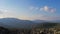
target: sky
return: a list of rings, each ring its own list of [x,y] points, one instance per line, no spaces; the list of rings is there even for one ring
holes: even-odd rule
[[[60,0],[0,0],[0,18],[17,18],[25,20],[60,20]]]

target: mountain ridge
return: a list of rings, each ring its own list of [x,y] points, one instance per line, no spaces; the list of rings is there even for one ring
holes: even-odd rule
[[[0,19],[0,26],[2,26],[8,28],[30,28],[35,27],[39,24],[48,23],[47,21],[41,20],[36,20],[32,21],[28,20],[23,20],[15,18],[4,18]]]

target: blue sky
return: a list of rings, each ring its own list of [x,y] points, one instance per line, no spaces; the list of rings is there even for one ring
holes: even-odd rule
[[[60,0],[0,0],[0,18],[5,18],[10,17],[22,19],[27,20],[37,20],[35,19],[42,20],[60,20],[60,3],[59,5],[60,1]]]

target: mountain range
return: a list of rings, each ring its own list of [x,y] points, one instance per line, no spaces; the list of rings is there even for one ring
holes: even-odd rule
[[[3,18],[1,19],[0,20],[0,26],[7,28],[31,28],[36,27],[39,23],[39,25],[43,23],[46,23],[48,21],[40,20],[32,20],[34,21],[27,20],[23,20],[15,18]]]

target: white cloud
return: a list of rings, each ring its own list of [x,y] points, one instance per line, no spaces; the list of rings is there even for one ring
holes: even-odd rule
[[[44,6],[40,8],[32,6],[31,5],[29,9],[34,11],[38,10],[43,11],[54,13],[56,10],[57,9],[52,7],[46,6]]]
[[[54,8],[55,9],[51,8],[49,11],[53,13],[57,10]]]
[[[34,10],[36,8],[32,6],[29,7],[30,10]]]
[[[44,6],[43,10],[46,11],[50,10],[49,9],[48,6]]]
[[[16,17],[16,13],[12,10],[2,9],[0,9],[0,18],[4,18],[11,17]]]
[[[35,10],[38,10],[40,8],[36,7],[35,6]]]
[[[29,10],[31,10],[35,11],[39,9],[38,7],[31,6],[30,5]]]
[[[0,9],[0,14],[6,13],[8,10],[4,9]]]
[[[45,11],[54,13],[56,10],[55,8],[51,8],[47,6],[43,6],[45,7],[40,8],[40,11]]]
[[[43,11],[43,8],[40,8],[40,11]]]

